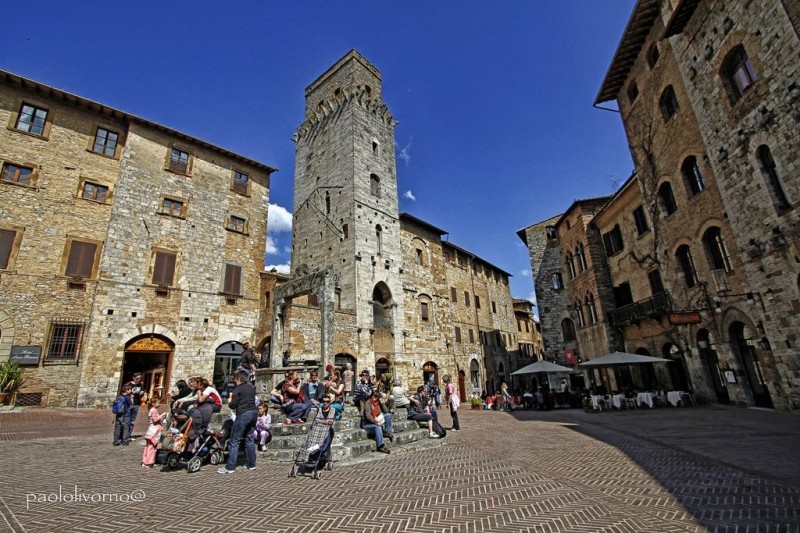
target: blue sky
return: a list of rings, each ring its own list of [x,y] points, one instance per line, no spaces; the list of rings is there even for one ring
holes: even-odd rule
[[[573,200],[609,194],[628,177],[633,168],[619,115],[591,107],[634,5],[635,0],[556,0],[355,2],[273,1],[65,2],[5,2],[3,19],[21,21],[13,31],[6,31],[0,54],[1,68],[166,125],[278,168],[272,179],[268,265],[287,265],[289,258],[294,148],[290,137],[303,119],[305,87],[351,48],[356,48],[383,73],[383,98],[399,124],[395,130],[400,209],[449,232],[448,239],[512,274],[511,287],[513,297],[532,298],[533,287],[528,254],[515,231],[564,211]]]

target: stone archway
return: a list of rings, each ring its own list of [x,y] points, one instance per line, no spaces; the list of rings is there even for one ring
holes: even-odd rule
[[[751,392],[755,406],[769,408],[775,408],[764,378],[760,362],[755,347],[755,340],[751,330],[743,322],[735,321],[728,328],[730,344],[740,363]]]
[[[166,397],[166,387],[170,380],[170,374],[175,345],[169,338],[156,334],[148,334],[135,337],[127,342],[125,346],[121,376],[119,387],[131,380],[134,373],[141,373],[148,396],[154,396],[162,399]]]

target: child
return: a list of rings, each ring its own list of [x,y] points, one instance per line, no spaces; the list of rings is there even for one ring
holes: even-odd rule
[[[157,446],[162,429],[161,423],[166,417],[166,413],[161,414],[157,411],[161,401],[157,398],[151,398],[148,404],[149,408],[148,419],[150,424],[145,435],[145,446],[143,453],[141,465],[144,467],[153,468],[155,462],[157,450]]]
[[[133,404],[131,396],[131,386],[125,385],[122,389],[121,395],[118,399],[122,399],[124,403],[124,407],[119,413],[115,414],[114,435],[113,446],[123,445],[128,446],[131,440],[130,425],[130,409]]]
[[[347,403],[351,398],[353,386],[354,373],[352,369],[352,363],[346,363],[344,372],[342,374],[342,380],[344,384],[344,402]]]
[[[266,448],[266,444],[270,442],[272,437],[270,432],[271,420],[271,416],[268,412],[268,407],[267,403],[260,403],[258,406],[258,415],[254,432],[254,437],[258,442],[258,447],[259,451],[264,451]]]

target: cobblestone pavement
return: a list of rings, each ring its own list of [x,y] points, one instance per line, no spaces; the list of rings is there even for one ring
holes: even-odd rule
[[[210,464],[197,473],[140,469],[141,446],[111,447],[109,413],[73,413],[78,436],[14,439],[16,427],[21,435],[36,435],[36,424],[25,419],[38,416],[47,422],[48,413],[0,413],[0,455],[4,469],[0,481],[0,531],[218,531],[345,532],[610,531],[652,532],[687,531],[800,531],[800,465],[796,462],[800,432],[797,415],[714,406],[710,407],[590,414],[577,410],[503,413],[461,410],[462,432],[450,432],[444,447],[412,454],[381,456],[379,460],[336,466],[319,480],[286,477],[291,465],[260,461],[255,472],[238,469],[233,475],[218,475]]]

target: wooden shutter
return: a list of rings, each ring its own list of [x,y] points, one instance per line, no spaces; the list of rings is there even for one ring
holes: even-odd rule
[[[9,264],[11,253],[16,235],[16,231],[6,230],[0,230],[0,269],[7,269]]]
[[[240,295],[241,279],[241,273],[242,267],[238,265],[226,264],[225,270],[224,287],[223,291],[225,294]]]
[[[93,269],[97,246],[96,244],[77,241],[72,241],[70,248],[69,256],[65,273],[68,276],[78,276],[88,278],[92,276]]]
[[[176,254],[161,252],[156,252],[154,268],[152,282],[155,284],[164,285],[173,286],[176,260]]]
[[[452,303],[457,303],[457,292],[455,287],[451,287],[451,299]]]

